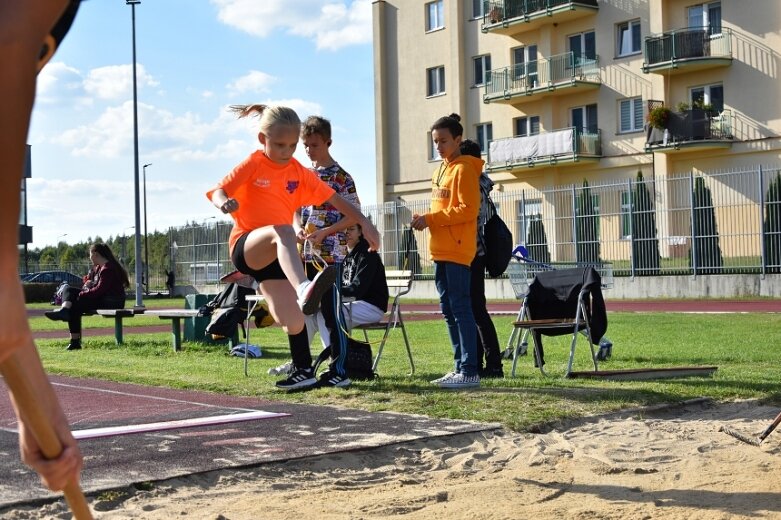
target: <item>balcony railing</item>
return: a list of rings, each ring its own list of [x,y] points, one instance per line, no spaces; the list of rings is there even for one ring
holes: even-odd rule
[[[520,95],[532,95],[538,92],[555,90],[559,86],[571,86],[579,82],[601,83],[597,57],[589,58],[584,55],[576,55],[572,52],[568,52],[545,59],[540,59],[490,71],[484,89],[484,102],[500,99],[508,99]]]
[[[720,29],[719,33],[714,33],[711,29],[705,27],[682,29],[648,37],[644,41],[644,61],[643,72],[677,67],[684,63],[696,62],[715,59],[721,62],[729,63],[732,59],[731,32],[728,28]]]
[[[489,143],[487,167],[489,170],[504,169],[511,169],[522,166],[529,167],[537,166],[541,163],[557,163],[561,161],[575,162],[582,157],[600,157],[602,153],[601,146],[601,134],[599,130],[592,132],[574,127],[528,136],[497,139]]]
[[[536,19],[547,18],[547,23],[555,23],[556,13],[572,13],[579,7],[585,7],[590,11],[598,9],[598,0],[486,0],[484,5],[483,31],[486,32],[493,27],[505,27],[512,24],[524,22],[528,23]]]
[[[666,129],[648,128],[647,132],[646,149],[673,148],[690,147],[706,142],[710,144],[721,142],[728,143],[734,140],[732,114],[731,110],[725,110],[720,112],[708,111],[701,109],[693,109],[684,111],[671,113],[668,120]]]

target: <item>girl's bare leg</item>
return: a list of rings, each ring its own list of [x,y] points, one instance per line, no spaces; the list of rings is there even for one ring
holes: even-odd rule
[[[304,316],[298,305],[296,292],[287,280],[267,280],[260,283],[260,288],[269,306],[269,311],[275,322],[279,324],[288,335],[294,335],[304,330],[305,322]]]
[[[40,474],[45,484],[53,490],[58,490],[78,481],[82,460],[78,447],[69,430],[67,421],[45,373],[34,344],[28,323],[22,288],[18,275],[18,219],[20,208],[19,190],[23,171],[25,146],[35,92],[38,59],[43,41],[67,6],[67,0],[5,0],[0,3],[0,82],[0,182],[3,186],[0,190],[0,306],[6,314],[0,325],[0,366],[9,381],[17,374],[35,397],[35,403],[52,426],[63,447],[61,454],[52,460],[45,457],[28,423],[26,410],[11,387],[11,397],[19,422],[19,441],[23,460]]]
[[[297,251],[297,242],[295,232],[292,225],[280,225],[276,226],[268,226],[251,231],[244,244],[244,255],[247,265],[253,269],[260,269],[267,266],[277,258],[284,273],[292,286],[297,287],[303,282],[307,280],[303,265]]]

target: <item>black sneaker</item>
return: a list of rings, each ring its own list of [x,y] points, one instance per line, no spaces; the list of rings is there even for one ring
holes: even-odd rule
[[[61,308],[56,311],[47,311],[44,313],[47,318],[54,321],[69,321],[70,315],[68,308]]]
[[[489,368],[487,367],[479,370],[480,379],[502,378],[504,377],[503,369],[500,365],[499,367]]]
[[[297,369],[286,379],[275,382],[278,389],[288,390],[302,389],[314,386],[318,382],[314,375],[313,369]]]
[[[343,388],[350,386],[352,382],[346,375],[340,375],[329,370],[322,373],[317,381],[316,386],[318,388],[336,387]]]
[[[67,347],[66,346],[66,350],[70,351],[75,350],[80,350],[82,347],[80,339],[71,339]]]

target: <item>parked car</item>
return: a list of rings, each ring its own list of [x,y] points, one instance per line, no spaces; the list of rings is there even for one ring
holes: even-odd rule
[[[82,287],[83,283],[83,277],[64,271],[43,271],[36,273],[30,273],[21,279],[25,283],[58,283],[66,282],[73,287]]]

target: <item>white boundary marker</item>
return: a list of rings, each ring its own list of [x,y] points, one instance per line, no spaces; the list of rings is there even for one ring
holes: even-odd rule
[[[100,438],[130,434],[151,432],[182,428],[239,422],[276,417],[284,417],[290,414],[259,411],[255,411],[237,414],[231,414],[207,417],[161,422],[141,424],[78,430],[71,432],[77,440]]]

